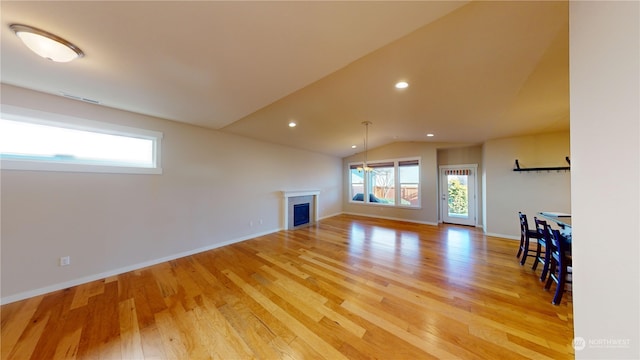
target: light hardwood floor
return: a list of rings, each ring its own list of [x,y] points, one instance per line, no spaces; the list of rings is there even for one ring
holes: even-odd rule
[[[529,265],[521,268],[515,256],[518,245],[516,241],[485,236],[479,229],[449,225],[433,226],[344,215],[340,215],[303,229],[280,232],[105,279],[2,306],[1,339],[1,359],[209,359],[320,359],[368,358],[391,359],[518,359],[565,359],[574,357],[571,345],[573,335],[572,296],[566,293],[560,306],[551,305],[552,293],[547,292]]]

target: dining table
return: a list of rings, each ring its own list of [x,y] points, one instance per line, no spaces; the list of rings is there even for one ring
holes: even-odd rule
[[[567,242],[571,243],[572,239],[572,229],[571,214],[567,213],[559,212],[543,211],[538,213],[538,216],[547,220],[557,225],[561,234],[565,238]]]

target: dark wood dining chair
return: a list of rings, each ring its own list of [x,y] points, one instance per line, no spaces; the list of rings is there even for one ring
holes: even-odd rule
[[[568,280],[569,271],[569,267],[572,267],[571,245],[564,236],[561,235],[559,231],[554,229],[551,232],[550,240],[551,254],[549,270],[549,275],[544,287],[548,291],[550,288],[553,281],[557,284],[556,290],[552,302],[555,305],[559,305],[561,301],[567,283],[571,283],[571,280]]]
[[[530,248],[530,239],[538,239],[538,232],[534,229],[530,229],[528,223],[527,216],[521,212],[519,212],[520,228],[521,232],[521,236],[519,249],[516,256],[521,259],[519,264],[524,265],[528,256],[534,256],[536,253],[536,248]]]
[[[535,259],[532,269],[535,271],[539,263],[543,264],[542,272],[540,277],[540,281],[545,281],[549,270],[549,266],[551,255],[551,249],[550,230],[549,226],[545,220],[541,220],[536,217],[534,217],[537,235],[538,235],[537,242],[536,250]]]

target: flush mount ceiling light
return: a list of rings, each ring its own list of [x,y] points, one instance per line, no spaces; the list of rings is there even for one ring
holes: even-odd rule
[[[292,127],[290,128],[296,127],[297,124],[295,122],[291,121],[288,125],[290,127]]]
[[[404,89],[408,87],[409,85],[408,83],[404,81],[400,81],[395,84],[395,87],[398,89]]]
[[[85,55],[80,48],[66,40],[48,32],[30,26],[18,24],[13,24],[9,26],[23,42],[28,48],[40,56],[56,62],[68,62]]]

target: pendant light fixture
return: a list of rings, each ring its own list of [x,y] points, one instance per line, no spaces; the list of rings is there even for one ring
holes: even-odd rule
[[[368,167],[367,163],[368,147],[368,127],[373,123],[369,121],[363,121],[362,123],[365,127],[364,149],[364,156],[363,163],[362,167],[358,167],[357,170],[360,171],[369,172],[373,170],[372,168]]]
[[[28,48],[40,56],[56,62],[68,62],[85,55],[80,48],[66,40],[48,32],[30,26],[19,24],[13,24],[9,26]]]

